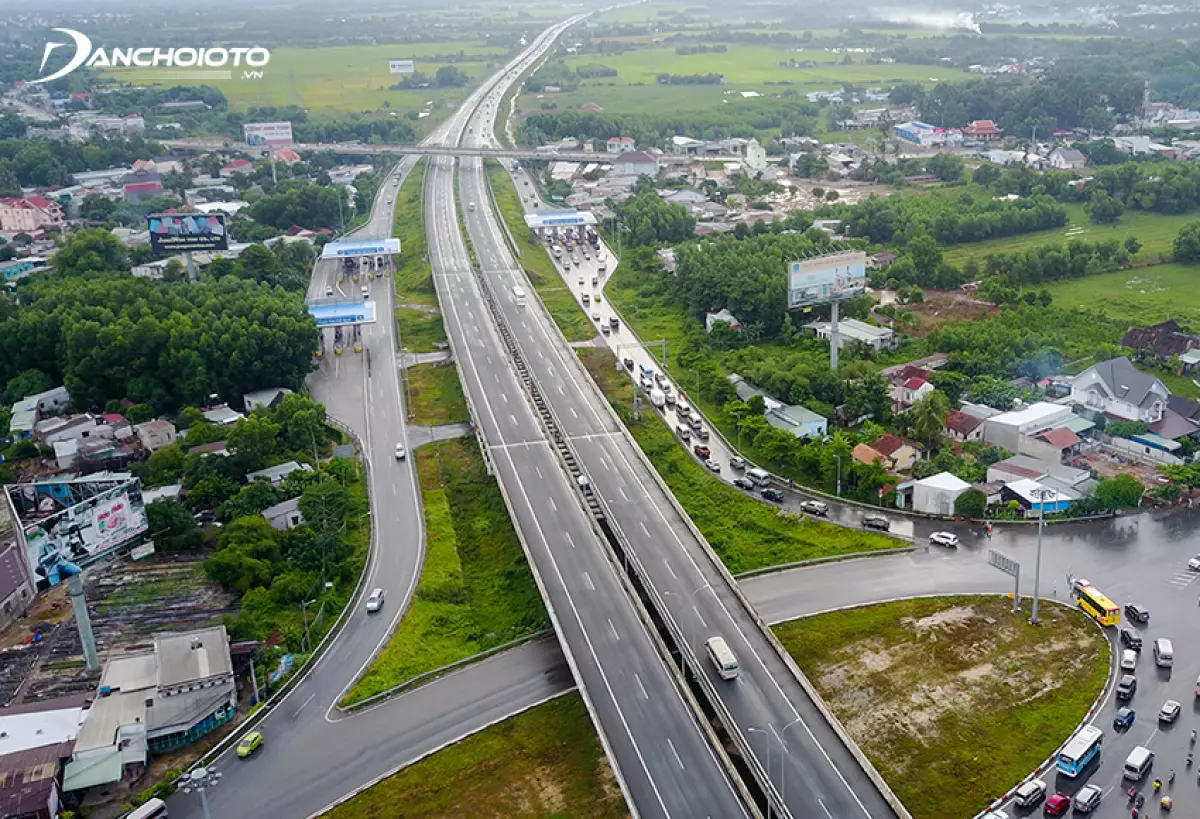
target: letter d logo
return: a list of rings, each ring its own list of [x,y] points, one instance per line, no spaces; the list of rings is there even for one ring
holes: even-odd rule
[[[58,71],[48,76],[29,81],[32,84],[44,83],[61,78],[84,64],[90,55],[92,48],[90,38],[79,32],[70,29],[56,28],[52,31],[66,34],[73,40],[76,48],[76,53],[67,65]],[[48,42],[45,46],[42,63],[39,69],[39,73],[44,70],[49,57],[54,49],[64,45],[66,43]]]

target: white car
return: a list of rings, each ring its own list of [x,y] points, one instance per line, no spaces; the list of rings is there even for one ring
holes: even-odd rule
[[[705,466],[712,472],[716,473],[720,473],[721,469],[720,464],[715,460],[710,458],[705,461]]]
[[[595,310],[592,314],[592,319],[597,322],[601,322],[601,317],[599,312]]]
[[[378,612],[382,607],[384,600],[384,591],[380,588],[374,588],[370,594],[366,602],[366,610],[371,613]]]
[[[400,444],[396,444],[394,454],[396,460],[402,461],[406,459],[406,450],[404,446]]]
[[[1084,588],[1092,585],[1090,581],[1085,578],[1073,578],[1071,584],[1072,592],[1077,593]]]
[[[1131,649],[1125,649],[1122,653],[1120,664],[1121,669],[1131,671],[1136,669],[1138,653]]]
[[[1188,568],[1192,571],[1200,571],[1200,554],[1190,559],[1188,563]]]
[[[1173,723],[1177,719],[1181,712],[1181,704],[1173,700],[1167,700],[1159,711],[1158,718],[1160,722]]]
[[[940,531],[932,533],[929,537],[929,541],[934,544],[949,547],[957,547],[959,542],[957,536],[950,532]]]

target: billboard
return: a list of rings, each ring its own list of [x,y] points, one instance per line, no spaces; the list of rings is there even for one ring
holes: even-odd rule
[[[153,214],[148,217],[148,229],[152,250],[160,256],[189,251],[227,250],[228,238],[225,213],[186,213],[181,214]]]
[[[369,256],[378,255],[392,255],[401,253],[400,241],[396,238],[332,242],[326,244],[322,250],[322,259]]]
[[[66,564],[84,565],[129,543],[148,528],[139,480],[126,475],[116,479],[94,480],[86,478],[63,481],[13,485],[6,488],[20,524],[20,532],[27,559],[39,589],[45,589],[60,583],[71,571]]]
[[[414,73],[415,69],[415,64],[413,59],[391,59],[389,62],[389,71],[393,74],[397,74]]]
[[[357,301],[345,303],[309,304],[309,312],[313,317],[318,327],[343,326],[375,323],[376,319],[375,301]]]
[[[788,309],[802,308],[841,300],[863,294],[866,287],[866,253],[861,251],[847,251],[790,263],[788,273]]]
[[[292,124],[289,120],[284,122],[256,123],[245,123],[243,126],[245,142],[252,146],[278,146],[293,144]]]

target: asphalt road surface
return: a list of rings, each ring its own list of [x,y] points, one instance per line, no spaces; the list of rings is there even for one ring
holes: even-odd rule
[[[704,658],[704,642],[712,635],[724,636],[742,668],[736,681],[724,682],[706,660],[698,664],[728,709],[752,760],[767,777],[794,816],[887,817],[896,815],[813,702],[728,585],[708,547],[696,537],[630,439],[621,432],[620,423],[536,299],[523,309],[512,295],[514,285],[530,290],[527,280],[512,257],[495,213],[490,207],[478,207],[463,214],[477,256],[534,377],[573,445],[591,480],[607,504],[613,521],[631,544],[676,630],[695,657]],[[489,203],[486,175],[479,159],[461,159],[460,200]],[[492,125],[490,118],[476,118],[475,138],[488,138]]]

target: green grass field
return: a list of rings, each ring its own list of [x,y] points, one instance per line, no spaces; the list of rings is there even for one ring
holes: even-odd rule
[[[262,79],[243,79],[240,69],[234,69],[230,80],[191,80],[215,86],[226,96],[233,110],[245,110],[251,107],[299,105],[316,117],[353,112],[378,110],[386,100],[394,111],[422,110],[428,101],[434,102],[432,119],[440,119],[448,106],[456,106],[480,78],[499,66],[507,55],[506,51],[476,42],[447,41],[415,44],[308,48],[282,47],[273,49]],[[388,72],[388,58],[414,58],[418,70],[431,79],[438,68],[451,62],[434,59],[436,55],[452,55],[461,52],[469,56],[485,56],[488,60],[454,63],[473,80],[466,88],[391,91],[387,88],[401,78]],[[135,84],[153,69],[117,69],[106,72],[113,78]]]
[[[538,706],[470,736],[398,772],[326,814],[329,819],[383,819],[400,816],[411,819],[618,819],[630,816],[582,700],[577,694],[569,694]]]
[[[494,198],[501,215],[515,239],[520,250],[519,260],[543,304],[568,341],[582,341],[595,337],[596,331],[562,279],[545,250],[533,241],[531,232],[524,222],[524,211],[511,179],[501,165],[493,160],[485,160]]]
[[[577,351],[586,368],[622,416],[635,439],[682,506],[731,572],[737,573],[810,559],[896,547],[901,544],[893,538],[825,523],[812,518],[789,514],[752,498],[714,477],[679,443],[657,413],[645,406],[640,422],[628,418],[633,399],[632,380],[615,370],[615,358],[607,349],[592,348]]]
[[[1171,318],[1200,325],[1200,267],[1171,263],[1100,274],[1084,278],[1059,281],[1047,285],[1055,304],[1064,307],[1081,307],[1101,312],[1123,331],[1127,326],[1153,324]]]
[[[1184,225],[1200,220],[1198,214],[1162,214],[1145,211],[1127,210],[1115,225],[1097,225],[1090,222],[1080,204],[1069,204],[1065,206],[1071,219],[1066,227],[946,247],[943,253],[945,261],[960,265],[972,256],[981,262],[988,254],[1019,251],[1050,244],[1065,244],[1075,239],[1092,242],[1111,239],[1123,241],[1130,236],[1136,236],[1144,245],[1136,259],[1145,260],[1171,256],[1175,238]]]
[[[412,423],[422,425],[434,425],[468,422],[470,418],[456,367],[451,361],[445,363],[416,365],[407,369],[412,403]]]
[[[393,233],[401,242],[401,254],[394,260],[396,265],[395,282],[397,301],[403,305],[396,309],[397,326],[403,347],[413,353],[432,352],[442,348],[448,341],[440,314],[437,309],[438,301],[433,283],[431,266],[424,258],[427,250],[422,193],[426,161],[423,157],[410,173],[397,196]]]
[[[488,475],[474,438],[440,442],[420,447],[415,453],[425,513],[426,554],[419,584],[409,609],[381,654],[343,700],[343,704],[352,704],[392,688],[416,676],[548,627],[548,618],[494,478]],[[398,597],[387,602],[388,607],[401,604]]]
[[[1081,612],[1053,604],[1041,607],[1042,626],[1028,624],[1028,609],[1013,615],[1010,601],[999,597],[944,597],[900,601],[823,614],[778,625],[773,631],[915,819],[956,819],[973,814],[1027,776],[1074,731],[1105,684],[1110,669],[1107,638]]]

